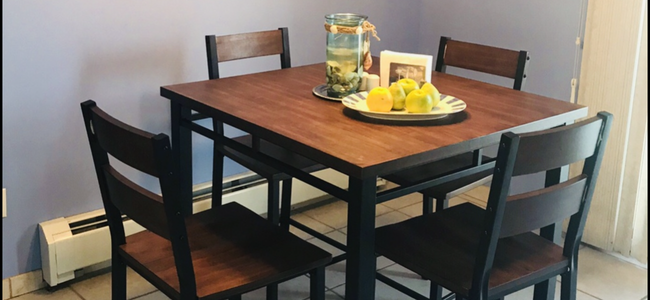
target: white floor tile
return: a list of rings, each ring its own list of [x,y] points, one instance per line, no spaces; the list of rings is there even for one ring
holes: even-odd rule
[[[111,273],[106,273],[78,282],[71,284],[70,287],[83,298],[87,300],[91,299],[96,300],[111,299]],[[130,268],[127,268],[127,298],[131,299],[148,294],[156,290],[156,288]]]
[[[578,279],[577,283],[578,289],[603,300],[639,300],[648,295],[648,273],[647,269],[642,269],[632,264],[625,262],[607,254],[591,248],[586,247],[579,250],[578,263]]]
[[[318,232],[323,234],[328,233],[335,230],[335,229],[320,222],[314,219],[303,213],[301,213],[290,217],[294,220],[301,223],[310,228]],[[311,235],[295,227],[291,226],[290,228],[290,232],[303,239],[308,239],[312,237]]]
[[[157,291],[152,293],[133,299],[136,300],[170,300],[170,298],[165,295],[161,292],[159,291]]]
[[[74,291],[69,288],[62,288],[56,290],[53,292],[48,292],[47,290],[43,289],[27,294],[14,298],[10,298],[13,300],[85,300],[78,296]],[[91,299],[90,297],[86,299]]]
[[[347,203],[343,201],[338,201],[304,212],[304,213],[310,217],[318,221],[336,229],[339,229],[347,226]],[[393,211],[392,209],[386,206],[380,204],[376,206],[376,216],[382,215]]]

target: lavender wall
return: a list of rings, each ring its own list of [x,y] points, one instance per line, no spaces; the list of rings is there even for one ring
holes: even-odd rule
[[[569,101],[571,91],[570,84],[573,73],[576,47],[575,42],[581,24],[580,11],[583,0],[561,1],[531,1],[501,0],[481,1],[435,0],[437,1],[422,1],[420,20],[419,50],[423,53],[437,55],[440,36],[448,36],[454,39],[512,49],[529,51],[531,59],[529,65],[524,91]],[[448,67],[448,73],[464,76],[496,84],[512,87],[513,80]]]
[[[334,12],[360,12],[368,15],[379,31],[381,42],[373,42],[373,54],[383,49],[435,54],[440,35],[506,47],[532,51],[532,62],[526,91],[568,100],[579,4],[560,1],[531,1],[497,0],[490,1],[424,0],[302,1],[298,0],[184,1],[158,0],[126,1],[62,1],[3,0],[3,185],[8,191],[8,217],[3,219],[3,278],[41,268],[36,224],[54,218],[67,216],[102,208],[78,103],[93,98],[106,110],[127,122],[153,132],[169,132],[168,101],[158,95],[160,85],[207,79],[203,37],[207,34],[226,34],[289,27],[294,67],[324,60],[323,14]],[[209,181],[212,145],[198,136],[195,140],[195,183]],[[221,67],[225,76],[280,67],[275,59],[260,58],[245,62],[227,63]],[[227,175],[244,171],[241,167],[231,164],[226,169]],[[510,84],[491,78],[484,79],[498,84]],[[478,74],[461,74],[482,80]],[[146,178],[138,178],[139,182],[148,183]]]
[[[531,59],[528,66],[527,77],[523,90],[528,92],[562,100],[569,101],[571,93],[571,80],[574,74],[574,64],[576,60],[576,46],[575,41],[584,22],[580,17],[584,0],[560,1],[531,1],[501,0],[481,1],[438,0],[422,2],[420,19],[419,52],[437,56],[440,36],[447,36],[453,39],[517,50],[527,50]],[[512,87],[514,82],[510,79],[471,71],[448,67],[447,72],[453,74],[504,86]],[[542,173],[515,178],[510,193],[519,193],[542,187],[544,178]],[[486,155],[496,156],[496,147],[486,149]]]
[[[39,222],[102,208],[78,103],[88,99],[95,99],[104,109],[127,122],[153,132],[169,132],[169,105],[167,100],[159,96],[159,86],[207,79],[203,36],[207,34],[226,34],[289,27],[293,64],[297,66],[324,61],[325,32],[322,26],[325,14],[335,12],[364,12],[377,25],[382,41],[372,44],[375,52],[388,46],[403,51],[417,51],[417,36],[400,34],[418,26],[417,17],[393,23],[393,15],[408,15],[419,1],[397,6],[385,1],[301,1],[297,0],[185,1],[157,0],[129,1],[57,1],[3,0],[3,185],[8,191],[8,217],[3,219],[3,278],[41,268],[37,227]],[[195,183],[210,181],[211,144],[197,136],[195,147]],[[222,66],[222,74],[228,75],[279,68],[279,59],[261,58],[246,62],[228,63]],[[226,175],[242,172],[244,168],[231,164],[226,167]],[[145,183],[148,179],[135,179]]]

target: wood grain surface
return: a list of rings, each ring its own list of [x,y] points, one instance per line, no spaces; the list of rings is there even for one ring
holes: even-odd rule
[[[311,65],[247,75],[161,87],[161,96],[209,116],[215,116],[227,123],[351,176],[362,178],[390,173],[497,143],[502,132],[511,131],[519,132],[556,126],[585,116],[588,110],[583,106],[447,74],[433,72],[431,81],[441,93],[455,96],[467,103],[466,116],[461,122],[444,123],[430,126],[397,126],[364,121],[344,115],[344,107],[341,103],[319,99],[312,94],[312,88],[325,82],[325,63]],[[379,59],[375,57],[375,63],[370,73],[379,74]]]
[[[519,57],[519,51],[517,51],[489,46],[453,40],[447,41],[444,59],[444,65],[453,66],[502,76],[514,79],[516,77]]]

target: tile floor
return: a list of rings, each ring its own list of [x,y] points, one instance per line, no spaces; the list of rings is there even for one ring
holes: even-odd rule
[[[647,270],[590,247],[583,246],[580,251],[578,287],[578,300],[647,300]],[[110,299],[110,273],[104,273],[61,287],[55,291],[41,290],[11,299],[20,300],[97,300]],[[296,219],[338,241],[345,242],[346,232],[347,205],[343,202],[337,201],[294,215]],[[376,226],[398,222],[421,213],[420,194],[413,194],[377,206]],[[428,293],[428,283],[406,269],[380,256],[377,262],[377,267],[380,272],[424,294]],[[128,299],[141,300],[158,300],[169,299],[133,271],[129,269],[128,278]],[[344,300],[345,290],[345,261],[326,268],[327,300]],[[281,284],[279,300],[303,300],[309,297],[309,279],[304,276]],[[380,282],[376,282],[376,300],[411,299]],[[467,201],[480,205],[483,192],[480,188],[451,200],[451,205]],[[341,253],[341,251],[297,229],[291,228],[295,234],[337,255]],[[532,287],[505,297],[508,300],[532,299]],[[243,299],[250,300],[265,299],[265,290],[258,290],[244,295]],[[559,299],[559,283],[557,284],[556,299]]]

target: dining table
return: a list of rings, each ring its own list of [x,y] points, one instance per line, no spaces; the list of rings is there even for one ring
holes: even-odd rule
[[[464,110],[439,119],[420,121],[383,120],[362,114],[343,105],[341,101],[316,97],[313,88],[325,83],[326,64],[322,62],[313,64],[252,74],[161,86],[160,95],[171,102],[171,132],[174,161],[180,176],[180,196],[183,203],[183,213],[192,214],[192,133],[196,132],[282,171],[337,198],[347,202],[347,227],[345,291],[346,299],[362,300],[375,299],[376,269],[375,239],[374,235],[376,204],[493,167],[493,163],[478,164],[470,168],[431,180],[424,181],[377,192],[377,178],[435,161],[498,144],[502,134],[506,132],[522,133],[565,125],[587,116],[588,110],[585,106],[444,73],[432,71],[431,82],[443,95],[451,95],[465,102],[466,106]],[[343,189],[295,167],[280,157],[273,157],[234,141],[228,137],[196,122],[197,115],[214,119],[249,133],[255,137],[267,141],[348,176],[348,189]],[[535,285],[535,300],[553,299],[555,291],[555,279]],[[541,229],[540,235],[559,243],[562,224],[555,224]],[[567,179],[568,165],[546,173],[547,184]],[[379,75],[379,58],[375,57],[373,67],[367,72]]]

